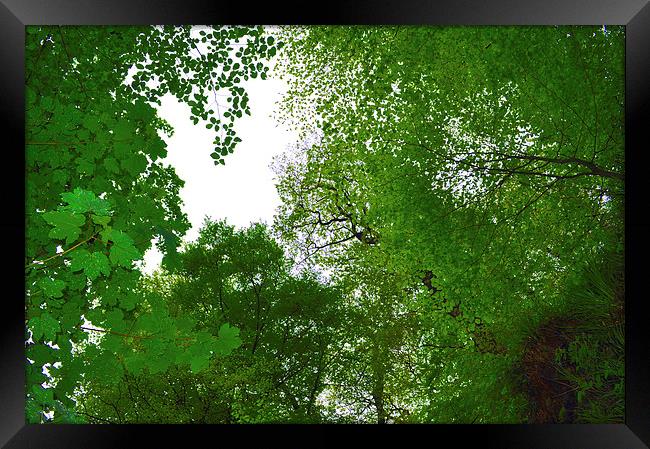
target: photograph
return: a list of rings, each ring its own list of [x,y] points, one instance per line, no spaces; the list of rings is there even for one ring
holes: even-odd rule
[[[30,424],[625,424],[626,27],[621,25],[30,25],[25,26],[25,298],[25,421]]]

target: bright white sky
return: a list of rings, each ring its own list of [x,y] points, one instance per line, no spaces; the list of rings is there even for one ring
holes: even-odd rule
[[[297,141],[297,134],[285,129],[270,117],[276,103],[287,90],[286,82],[270,77],[266,80],[252,79],[241,84],[248,93],[251,116],[245,115],[235,121],[235,131],[242,140],[236,147],[234,153],[225,157],[225,165],[215,166],[210,155],[213,148],[214,131],[206,129],[201,123],[195,125],[191,122],[189,107],[180,103],[171,95],[163,98],[159,113],[176,130],[171,138],[165,137],[168,153],[163,163],[172,165],[181,179],[185,181],[185,185],[180,191],[184,211],[192,225],[184,240],[190,241],[196,238],[205,216],[215,219],[227,219],[229,223],[241,227],[257,221],[264,221],[270,224],[276,209],[280,202],[275,186],[274,175],[270,167],[273,157],[286,149],[289,144]],[[145,253],[143,272],[150,273],[159,267],[163,255],[154,247]]]

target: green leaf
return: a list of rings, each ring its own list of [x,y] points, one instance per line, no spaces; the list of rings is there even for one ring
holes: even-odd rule
[[[45,341],[50,341],[55,340],[57,332],[60,332],[60,327],[59,322],[48,313],[45,312],[40,315],[29,320],[29,327],[32,332],[34,340],[37,340],[43,337]]]
[[[103,164],[107,171],[111,173],[116,174],[120,172],[120,168],[118,164],[117,160],[111,157],[109,157],[105,159]]]
[[[94,163],[91,159],[85,158],[80,158],[77,158],[77,169],[78,173],[83,174],[92,175],[94,172],[96,167]]]
[[[192,331],[196,325],[196,320],[189,316],[181,316],[176,319],[175,323],[178,331],[183,334],[189,335]]]
[[[34,344],[27,347],[26,354],[29,359],[33,360],[36,366],[40,367],[46,363],[51,362],[53,359],[55,350],[49,346],[45,344]]]
[[[76,240],[81,233],[81,227],[85,222],[85,217],[76,213],[67,211],[51,211],[43,214],[43,217],[47,223],[53,226],[48,235],[50,237],[58,239],[65,239],[67,244],[70,244]]]
[[[85,275],[92,280],[94,280],[101,274],[108,276],[111,270],[108,259],[103,253],[95,251],[91,253],[84,249],[77,249],[70,254],[71,260],[70,270],[77,271],[83,270]]]
[[[52,179],[53,181],[60,186],[63,186],[68,181],[69,177],[69,175],[67,171],[63,170],[56,170],[53,172]]]
[[[174,361],[175,357],[170,354],[169,348],[164,348],[162,352],[156,356],[149,357],[147,360],[146,365],[150,372],[153,374],[165,372]]]
[[[62,311],[59,319],[62,327],[65,328],[69,328],[77,326],[81,321],[81,310],[79,304],[75,302],[71,302],[69,298],[62,307]]]
[[[128,311],[133,310],[139,301],[139,297],[135,294],[131,292],[130,293],[120,296],[119,301],[120,307]]]
[[[110,204],[107,200],[96,197],[94,193],[77,187],[73,192],[66,192],[61,194],[62,199],[69,204],[64,208],[73,212],[80,213],[93,212],[98,215],[109,215]]]
[[[197,355],[191,358],[190,365],[191,371],[196,374],[205,369],[209,366],[210,358],[210,354],[200,354],[202,355]]]
[[[121,167],[134,177],[138,175],[143,172],[146,168],[148,163],[146,157],[137,154],[127,159],[123,159],[120,163]]]
[[[126,330],[126,324],[123,319],[124,317],[123,311],[118,308],[114,308],[108,313],[106,317],[105,325],[112,330],[119,332],[122,332]]]
[[[124,337],[118,335],[110,334],[106,334],[102,340],[101,344],[103,348],[111,352],[116,353],[122,353],[126,346],[124,342]]]
[[[39,385],[34,385],[31,389],[32,396],[36,402],[46,405],[52,404],[54,400],[53,394],[53,390],[50,388],[44,388]]]
[[[132,268],[132,262],[142,257],[138,249],[134,246],[133,241],[126,233],[111,228],[107,228],[101,233],[102,239],[106,242],[113,242],[110,246],[110,259],[114,266],[122,266],[128,268]]]
[[[110,222],[111,218],[110,216],[105,216],[97,215],[93,214],[91,217],[94,223],[97,224],[102,225],[106,225]]]
[[[46,297],[55,298],[60,298],[63,294],[62,292],[65,287],[65,282],[59,279],[44,278],[39,281],[39,285],[43,292]]]
[[[136,352],[125,357],[124,362],[127,369],[130,373],[137,375],[141,373],[146,363],[146,358],[144,354]]]
[[[167,153],[166,147],[164,142],[160,139],[156,139],[147,147],[148,153],[152,159],[162,158],[166,157]]]
[[[218,339],[215,348],[215,352],[221,355],[226,355],[230,354],[233,350],[237,348],[241,345],[242,341],[239,336],[239,329],[235,327],[230,326],[228,323],[224,323],[220,328],[218,334]]]
[[[121,382],[123,374],[123,366],[111,352],[105,351],[93,358],[88,365],[86,374],[88,378],[104,384],[114,385]]]

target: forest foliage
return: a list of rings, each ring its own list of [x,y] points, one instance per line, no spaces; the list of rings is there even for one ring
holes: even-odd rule
[[[27,417],[29,422],[172,422],[241,423],[276,422],[474,423],[534,421],[543,407],[558,407],[557,414],[543,415],[547,422],[622,422],[622,264],[624,241],[624,33],[615,27],[283,27],[162,27],[26,27],[26,297]],[[250,112],[244,81],[258,77],[266,79],[275,60],[274,76],[284,78],[289,87],[275,118],[300,133],[300,141],[275,162],[281,204],[273,224],[236,228],[223,221],[206,220],[196,241],[180,245],[189,224],[178,193],[184,182],[162,161],[167,153],[163,137],[174,131],[155,111],[163,96],[172,95],[190,107],[193,122],[214,131],[214,164],[225,164],[238,143],[233,123]],[[568,388],[552,394],[576,400],[543,405],[534,398],[538,371],[553,364]],[[142,275],[138,263],[153,241],[164,254],[163,267],[151,276]],[[570,338],[557,337],[558,323],[570,323],[576,330]]]

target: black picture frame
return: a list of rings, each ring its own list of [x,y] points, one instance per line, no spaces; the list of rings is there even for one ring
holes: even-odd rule
[[[453,446],[509,448],[589,449],[646,448],[650,445],[650,367],[649,327],[645,322],[645,256],[648,252],[650,221],[643,216],[648,208],[646,171],[649,146],[644,138],[648,122],[650,66],[650,5],[644,0],[540,0],[524,2],[513,0],[467,0],[439,3],[411,0],[328,1],[307,12],[305,2],[281,6],[274,2],[258,6],[238,2],[115,0],[0,0],[0,49],[2,65],[0,72],[0,100],[5,143],[9,138],[14,143],[4,146],[5,172],[0,177],[3,189],[0,228],[5,263],[3,294],[0,361],[0,444],[8,448],[41,448],[154,447],[180,440],[189,445],[203,437],[212,444],[225,444],[225,436],[241,445],[261,436],[266,445],[275,438],[291,446],[310,446],[316,443],[345,444],[353,438],[366,445],[366,438],[378,439],[385,443],[442,444],[442,437],[451,438]],[[215,426],[107,425],[26,425],[24,409],[25,396],[24,353],[24,274],[16,261],[24,252],[24,26],[37,24],[88,25],[185,24],[191,23],[330,24],[530,25],[567,24],[605,24],[626,26],[626,413],[625,425],[427,425],[397,426]]]

